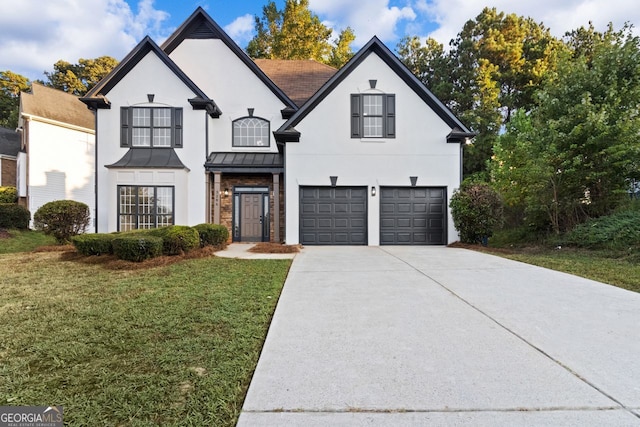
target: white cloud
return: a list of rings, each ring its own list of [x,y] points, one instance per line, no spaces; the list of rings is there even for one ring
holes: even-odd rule
[[[121,60],[147,33],[156,40],[167,35],[162,33],[163,22],[168,18],[168,13],[154,9],[152,0],[141,0],[138,4],[138,10],[134,12],[124,0],[50,0],[45,2],[41,0],[21,0],[12,2],[11,7],[4,7],[0,17],[0,70],[10,70],[33,79],[44,79],[43,70],[51,71],[54,63],[61,59],[75,64],[79,58],[92,58],[103,55],[109,55]]]
[[[250,41],[253,36],[254,24],[254,15],[247,14],[237,18],[231,23],[224,27],[224,30],[238,45],[243,46]]]
[[[610,21],[617,30],[626,22],[635,23],[640,23],[640,9],[637,4],[637,0],[538,0],[534,2],[506,0],[487,0],[482,3],[465,0],[417,0],[414,5],[415,9],[422,15],[438,24],[438,29],[429,34],[419,35],[429,35],[445,45],[460,32],[465,22],[478,16],[484,7],[494,7],[499,11],[507,13],[514,13],[520,16],[531,17],[534,21],[543,23],[555,36],[560,37],[568,31],[587,25],[592,22],[597,30],[604,31]]]
[[[361,0],[310,0],[309,6],[312,11],[325,19],[326,25],[338,31],[350,26],[354,31],[357,38],[353,46],[358,47],[364,44],[374,35],[384,41],[395,41],[398,37],[397,28],[402,21],[413,21],[417,17],[411,6],[389,6],[389,0],[368,0],[365,5]]]

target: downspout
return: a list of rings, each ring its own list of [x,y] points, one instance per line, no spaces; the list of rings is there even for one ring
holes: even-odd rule
[[[94,199],[94,225],[95,233],[98,233],[98,123],[97,110],[93,110],[94,116],[94,130],[95,128],[94,137]]]
[[[206,199],[205,210],[205,223],[210,223],[211,219],[211,192],[210,175],[209,171],[205,168],[205,179],[206,177],[205,190],[206,194],[205,195]],[[208,118],[208,114],[205,110],[204,116],[205,122],[205,164],[207,160],[209,152],[209,131]]]

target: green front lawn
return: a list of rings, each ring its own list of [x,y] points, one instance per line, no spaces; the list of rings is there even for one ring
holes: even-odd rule
[[[70,425],[205,425],[228,426],[235,425],[277,301],[290,264],[290,260],[236,260],[211,257],[188,260],[148,269],[124,268],[122,263],[113,263],[120,269],[110,269],[99,263],[92,263],[67,253],[46,252],[13,254],[0,256],[0,397],[0,406],[43,405],[63,405],[65,421]]]
[[[55,239],[51,236],[47,236],[43,233],[39,231],[27,230],[0,230],[0,254],[23,252],[28,252],[42,246],[55,245],[56,243]]]

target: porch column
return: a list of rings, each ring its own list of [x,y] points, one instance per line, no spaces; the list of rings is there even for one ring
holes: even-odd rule
[[[213,187],[214,199],[214,207],[213,224],[220,224],[220,190],[221,176],[221,172],[214,172],[214,183]]]
[[[273,189],[274,211],[274,242],[280,242],[280,196],[279,177],[279,173],[273,173]]]

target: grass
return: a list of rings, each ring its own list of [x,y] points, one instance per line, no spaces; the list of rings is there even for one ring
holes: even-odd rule
[[[41,246],[54,245],[56,244],[55,238],[51,236],[45,236],[42,232],[29,230],[0,230],[0,254],[23,252],[29,252]]]
[[[107,425],[130,426],[168,425],[235,425],[279,295],[290,264],[290,260],[241,260],[214,258],[192,259],[146,269],[127,269],[122,262],[113,264],[119,269],[110,269],[91,258],[85,259],[61,252],[40,252],[0,255],[0,292],[3,296],[0,309],[0,406],[43,405],[63,405],[65,420],[69,425]]]

